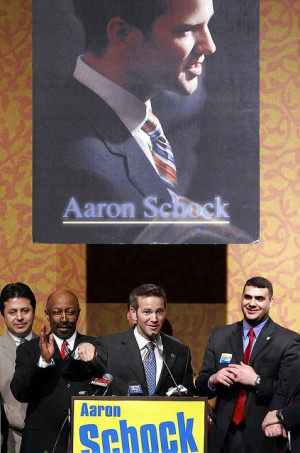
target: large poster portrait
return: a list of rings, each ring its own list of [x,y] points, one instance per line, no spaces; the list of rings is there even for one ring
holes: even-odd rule
[[[259,0],[253,0],[116,0],[33,0],[33,241],[45,243],[99,243],[150,244],[252,243],[259,239]]]

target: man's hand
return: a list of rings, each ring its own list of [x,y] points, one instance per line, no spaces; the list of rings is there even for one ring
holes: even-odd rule
[[[232,370],[228,367],[220,369],[220,370],[216,373],[209,377],[209,386],[213,389],[217,384],[221,384],[227,387],[229,387],[235,383],[236,382],[236,378],[234,370]]]
[[[229,367],[235,375],[235,382],[245,385],[255,386],[255,382],[258,376],[257,374],[251,366],[247,365],[246,365],[242,362],[239,363],[241,364],[229,364]]]
[[[47,363],[50,363],[52,358],[54,354],[54,339],[52,334],[50,334],[49,338],[49,342],[47,342],[46,333],[46,328],[44,324],[42,324],[41,327],[41,331],[40,335],[39,344],[42,360]]]
[[[287,433],[283,425],[279,423],[275,424],[274,424],[267,426],[264,430],[265,436],[270,437],[281,437],[288,438]]]
[[[81,343],[77,348],[78,354],[81,360],[85,362],[92,361],[93,361],[96,359],[97,353],[95,346],[89,343]]]

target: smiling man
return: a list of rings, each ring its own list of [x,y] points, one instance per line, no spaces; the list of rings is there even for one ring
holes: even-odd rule
[[[265,453],[277,451],[274,439],[265,438],[261,426],[263,420],[268,411],[271,400],[276,389],[285,384],[295,363],[300,360],[300,336],[295,332],[284,328],[273,322],[269,316],[269,311],[273,303],[273,289],[270,281],[262,277],[255,277],[248,280],[244,286],[241,303],[241,308],[244,316],[243,320],[228,326],[216,327],[212,332],[208,343],[200,372],[196,382],[196,388],[199,395],[211,398],[217,397],[216,405],[212,417],[215,422],[215,428],[209,440],[209,452],[252,453]]]
[[[114,377],[107,394],[122,396],[128,395],[130,383],[134,382],[140,385],[142,395],[154,395],[165,396],[167,391],[175,386],[174,380],[177,386],[181,385],[192,393],[194,392],[193,379],[193,372],[191,364],[191,356],[189,348],[177,340],[161,332],[162,327],[166,317],[166,308],[167,302],[164,290],[155,284],[145,284],[134,289],[130,295],[130,304],[134,311],[133,316],[136,322],[127,332],[104,336],[96,338],[95,346],[86,343],[79,345],[77,352],[80,360],[70,360],[66,371],[68,376],[81,376],[81,373],[89,373],[89,377],[102,375],[108,372]],[[152,370],[148,375],[148,369]],[[153,342],[153,333],[155,337]]]
[[[92,342],[94,338],[77,333],[76,327],[80,313],[79,301],[75,294],[67,290],[57,290],[49,296],[46,305],[45,313],[51,329],[50,334],[46,335],[46,327],[42,325],[40,338],[19,346],[17,352],[15,373],[11,383],[11,390],[18,401],[29,403],[24,424],[21,447],[21,453],[42,453],[46,451],[58,453],[67,453],[70,430],[68,419],[68,411],[71,405],[71,395],[78,395],[79,391],[93,392],[89,382],[74,382],[64,379],[61,375],[72,350],[80,343],[86,341]]]
[[[62,93],[65,100],[52,113],[48,107],[49,118],[43,122],[48,127],[35,137],[36,160],[39,171],[35,172],[36,186],[41,183],[43,190],[36,194],[35,211],[48,218],[39,231],[40,238],[44,236],[43,228],[47,229],[48,242],[57,242],[57,237],[66,242],[78,242],[78,238],[85,238],[84,242],[111,242],[112,235],[115,242],[132,242],[139,231],[131,227],[125,230],[99,228],[67,227],[61,222],[92,220],[112,221],[117,218],[124,203],[130,204],[130,220],[144,219],[144,202],[149,197],[155,198],[157,207],[173,201],[170,192],[184,195],[180,187],[180,180],[186,178],[186,174],[177,175],[175,157],[168,143],[159,157],[149,135],[149,123],[152,119],[151,99],[161,91],[166,90],[182,95],[191,95],[196,89],[206,55],[215,53],[215,46],[208,27],[209,22],[214,12],[212,0],[101,0],[74,0],[74,10],[84,29],[86,53],[78,57],[72,81],[69,85],[70,93]],[[93,209],[102,203],[113,208],[99,218]],[[54,221],[53,227],[49,229],[49,221]],[[43,182],[47,173],[47,188]],[[58,231],[66,233],[58,237]],[[121,216],[126,223],[127,216]],[[49,164],[53,169],[49,174]]]
[[[38,336],[32,330],[36,306],[36,299],[31,289],[24,283],[17,282],[8,284],[2,289],[0,299],[0,308],[1,314],[6,324],[7,330],[0,338],[0,391],[1,399],[6,417],[9,425],[7,451],[10,453],[18,453],[20,449],[22,429],[25,417],[27,405],[17,401],[12,394],[10,388],[10,382],[15,370],[15,360],[17,347],[25,341],[29,341]]]

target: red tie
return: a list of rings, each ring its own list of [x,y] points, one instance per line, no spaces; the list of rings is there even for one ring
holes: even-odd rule
[[[61,347],[61,355],[63,359],[64,359],[66,355],[70,352],[68,346],[68,342],[65,340],[64,340]]]
[[[237,399],[232,418],[232,421],[237,425],[245,418],[244,411],[244,407],[246,399],[247,393],[248,392],[244,389],[240,389]],[[249,337],[249,342],[246,349],[244,353],[244,357],[243,362],[247,365],[249,365],[250,359],[251,350],[253,342],[254,336],[254,330],[251,328],[248,333]]]

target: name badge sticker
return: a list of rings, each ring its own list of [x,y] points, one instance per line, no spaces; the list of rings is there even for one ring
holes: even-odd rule
[[[220,363],[230,363],[232,358],[232,354],[230,353],[222,353],[220,359]]]

